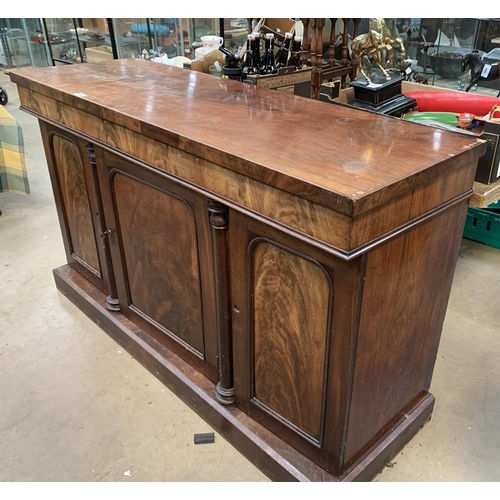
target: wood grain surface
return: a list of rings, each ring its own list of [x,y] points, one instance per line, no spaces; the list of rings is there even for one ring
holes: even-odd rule
[[[346,453],[346,462],[351,463],[400,418],[408,407],[429,390],[430,384],[449,296],[467,209],[466,200],[369,253],[367,259],[362,308],[359,323],[359,332]]]
[[[363,257],[350,262],[346,262],[245,215],[231,210],[229,230],[231,257],[231,291],[233,303],[232,325],[233,329],[235,393],[238,407],[328,471],[340,475],[343,470],[343,456],[357,329],[357,321],[363,274]],[[264,369],[274,374],[269,376]]]
[[[117,150],[195,185],[207,191],[207,195],[214,194],[241,207],[261,215],[316,241],[340,251],[348,259],[351,254],[358,252],[366,244],[409,222],[469,189],[471,174],[470,166],[475,164],[476,159],[464,164],[464,156],[453,158],[438,176],[433,170],[422,174],[420,180],[425,183],[411,182],[397,196],[394,191],[384,204],[351,219],[347,215],[253,179],[216,164],[117,125],[107,122],[77,109],[58,106],[56,101],[40,94],[29,92],[24,96],[32,111],[49,118],[75,130],[84,130],[92,141],[108,144]],[[26,89],[20,88],[21,94]]]
[[[11,79],[20,86],[52,98],[59,102],[94,115],[108,122],[115,123],[276,187],[350,215],[356,215],[384,203],[394,195],[424,182],[421,178],[430,168],[435,175],[458,155],[468,163],[484,153],[486,145],[480,140],[429,128],[390,117],[276,92],[243,83],[136,59],[124,59],[86,65],[17,70],[10,72]],[[307,127],[302,126],[307,116]]]
[[[254,365],[254,398],[293,424],[319,442],[324,398],[325,356],[329,322],[330,298],[332,291],[328,276],[318,264],[266,241],[259,241],[253,248],[253,284],[251,292],[253,299]]]
[[[59,179],[59,185],[71,243],[73,254],[100,274],[100,266],[98,253],[96,245],[88,192],[82,162],[81,153],[76,143],[58,135],[53,135],[51,142],[53,160]]]
[[[217,327],[218,363],[219,379],[216,390],[216,397],[221,404],[230,405],[234,404],[233,361],[230,286],[228,231],[228,207],[209,199],[208,204],[209,218],[212,229],[213,253],[214,258],[213,265],[215,277],[215,300],[217,312]]]
[[[99,184],[95,178],[96,171],[90,160],[85,140],[59,127],[55,127],[45,122],[39,121],[40,131],[46,157],[48,171],[51,181],[54,200],[67,262],[100,290],[104,293],[110,293],[109,282],[111,276],[107,263],[103,240],[100,236],[103,230],[105,223],[100,202]],[[62,165],[64,151],[63,145],[67,146],[70,157],[70,172],[63,173],[64,180],[77,183],[77,191],[81,192],[79,200],[64,201],[75,187],[61,185],[62,179],[59,174],[59,170],[66,168]],[[90,261],[96,261],[95,251],[97,251],[98,269],[75,253],[73,242],[75,236],[82,241],[77,242],[77,246],[85,248],[90,255]],[[54,151],[53,137],[60,137],[57,156]],[[68,215],[67,211],[85,212],[84,218],[78,217],[73,213]],[[75,229],[75,220],[86,227]]]
[[[128,161],[117,155],[97,147],[95,151],[98,177],[106,223],[110,232],[108,238],[118,297],[123,315],[188,362],[212,381],[218,382],[217,358],[218,354],[216,292],[213,246],[207,199],[199,194],[175,183],[154,169]],[[180,301],[175,304],[181,309],[171,312],[171,316],[177,315],[177,319],[164,317],[173,326],[181,323],[185,307],[179,292],[185,291],[187,295],[186,308],[200,307],[197,298],[201,298],[201,310],[195,311],[193,329],[183,340],[179,331],[171,331],[133,304],[127,269],[135,269],[135,258],[145,267],[152,261],[164,269],[155,274],[149,271],[144,274],[150,281],[144,284],[136,283],[139,294],[141,285],[163,294],[171,290]],[[154,202],[151,206],[146,198],[137,198],[134,188],[124,193],[124,204],[130,196],[130,205],[139,207],[139,211],[128,217],[137,218],[126,230],[138,232],[131,237],[137,245],[126,254],[121,231],[120,214],[116,203],[114,180],[115,174],[130,179],[128,188],[144,186],[148,195],[152,189]],[[197,247],[163,249],[168,246],[175,247],[174,239],[179,231],[183,232],[179,240],[190,245],[195,239]],[[151,249],[151,245],[157,245],[151,260],[143,260],[143,247]],[[173,290],[164,284],[165,279],[175,285],[179,280],[189,282]],[[161,262],[170,255],[178,263],[188,267],[177,268],[170,262]],[[167,301],[162,307],[173,300],[164,295],[152,301]],[[173,231],[169,233],[164,217],[174,225]],[[196,319],[201,317],[203,341],[199,337],[200,325]],[[175,216],[187,216],[176,224]],[[165,274],[165,270],[178,275],[170,277]],[[189,276],[189,266],[193,266],[193,274]],[[153,229],[152,236],[144,228]],[[191,261],[194,251],[197,259]],[[152,242],[142,243],[150,237]],[[166,214],[167,209],[177,210]],[[199,350],[203,342],[203,350]]]
[[[137,181],[125,175],[118,173],[113,176],[113,185],[121,240],[123,247],[131,304],[141,312],[200,353],[204,352],[200,280],[197,251],[196,229],[194,216],[188,205],[178,198]]]
[[[346,215],[251,178],[194,155],[118,125],[104,121],[90,114],[75,108],[68,108],[45,96],[34,92],[29,92],[20,87],[20,94],[26,94],[23,98],[29,105],[29,109],[35,113],[76,131],[80,131],[97,144],[106,144],[117,150],[157,168],[202,188],[209,194],[213,193],[237,204],[320,241],[324,241],[339,249],[348,248],[348,229],[349,219]]]

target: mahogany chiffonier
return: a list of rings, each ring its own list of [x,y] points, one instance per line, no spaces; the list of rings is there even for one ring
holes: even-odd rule
[[[381,115],[277,92],[230,80],[136,59],[10,72],[11,79],[18,85],[22,109],[39,118],[68,263],[54,270],[56,287],[273,480],[344,481],[372,479],[430,418],[435,400],[429,390],[478,158],[486,151],[484,141]]]

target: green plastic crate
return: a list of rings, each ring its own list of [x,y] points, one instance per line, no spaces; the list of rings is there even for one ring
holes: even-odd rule
[[[469,207],[463,234],[463,237],[469,239],[482,243],[493,248],[500,249],[500,201],[499,201],[483,209]]]

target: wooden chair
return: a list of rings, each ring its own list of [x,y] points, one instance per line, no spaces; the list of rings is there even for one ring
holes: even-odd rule
[[[304,27],[303,40],[303,46],[302,63],[312,67],[312,98],[318,99],[321,83],[331,80],[337,77],[341,77],[341,87],[345,88],[347,75],[350,75],[351,79],[355,78],[357,67],[348,60],[348,30],[351,19],[347,18],[342,18],[343,23],[342,56],[340,60],[335,60],[335,40],[336,36],[335,29],[337,18],[330,18],[331,24],[329,55],[327,62],[323,58],[323,31],[325,24],[325,19],[301,18]],[[352,18],[354,26],[353,35],[353,40],[358,34],[358,29],[361,18]],[[311,32],[311,42],[309,45],[309,27]]]

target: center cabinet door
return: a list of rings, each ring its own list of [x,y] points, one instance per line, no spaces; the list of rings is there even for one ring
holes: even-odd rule
[[[328,471],[337,474],[342,472],[344,447],[352,368],[352,356],[355,340],[357,310],[361,286],[361,259],[351,262],[346,262],[250,217],[231,211],[229,219],[229,231],[231,251],[231,286],[233,305],[232,315],[234,355],[234,377],[236,404],[253,418]]]
[[[153,168],[137,164],[97,148],[96,154],[103,200],[109,234],[109,241],[121,312],[138,326],[176,353],[213,381],[217,380],[216,360],[217,344],[215,293],[211,232],[209,223],[208,200],[201,195],[182,186]]]

